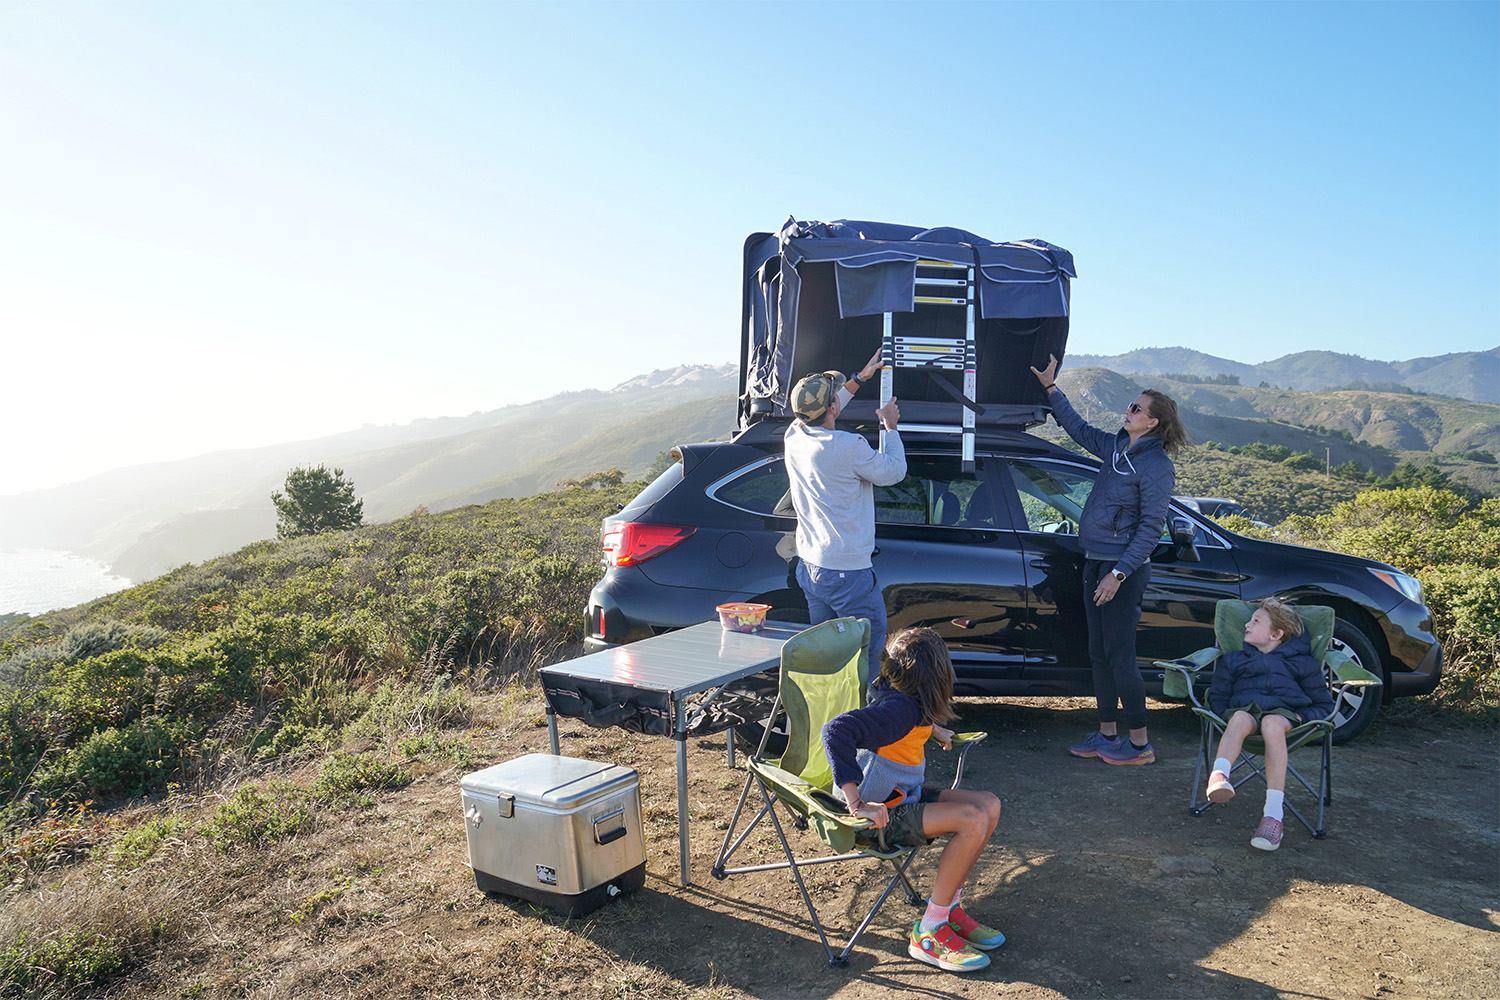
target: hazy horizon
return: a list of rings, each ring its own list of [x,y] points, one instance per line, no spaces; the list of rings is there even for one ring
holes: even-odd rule
[[[1500,5],[1451,3],[1160,4],[423,2],[197,4],[175,0],[26,0],[0,5],[0,295],[8,372],[0,419],[10,431],[0,496],[26,492],[129,466],[498,409],[682,364],[720,364],[738,354],[741,248],[749,232],[777,229],[788,216],[957,226],[996,240],[1041,237],[1076,255],[1070,351],[1104,356],[1169,343],[1253,364],[1309,348],[1387,360],[1491,349],[1500,323]]]

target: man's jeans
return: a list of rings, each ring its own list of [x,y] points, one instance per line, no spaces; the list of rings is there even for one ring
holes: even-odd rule
[[[886,638],[887,620],[883,596],[878,586],[873,568],[857,570],[832,570],[815,566],[805,561],[799,561],[796,574],[807,600],[811,625],[839,617],[863,617],[870,621],[869,672],[872,679],[878,674]]]

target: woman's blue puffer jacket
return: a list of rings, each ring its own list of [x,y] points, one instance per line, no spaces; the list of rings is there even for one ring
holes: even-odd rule
[[[1175,465],[1165,451],[1160,438],[1153,434],[1141,438],[1130,448],[1128,434],[1123,428],[1113,434],[1084,422],[1059,388],[1048,395],[1054,419],[1078,444],[1102,460],[1102,468],[1080,517],[1079,538],[1089,559],[1114,560],[1114,567],[1127,576],[1146,562],[1161,539],[1170,499],[1175,488]]]

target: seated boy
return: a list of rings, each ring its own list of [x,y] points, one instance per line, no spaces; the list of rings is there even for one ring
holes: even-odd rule
[[[1209,707],[1227,721],[1207,787],[1207,798],[1214,803],[1226,803],[1236,795],[1230,775],[1246,738],[1259,730],[1265,746],[1266,800],[1262,819],[1250,843],[1264,851],[1275,851],[1282,841],[1284,789],[1288,755],[1286,734],[1295,724],[1330,717],[1335,707],[1322,667],[1313,656],[1299,614],[1288,604],[1274,597],[1263,600],[1245,627],[1243,649],[1224,654],[1215,670],[1209,694]]]

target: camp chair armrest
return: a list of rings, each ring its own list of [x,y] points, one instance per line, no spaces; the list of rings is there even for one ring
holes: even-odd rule
[[[1328,650],[1323,660],[1333,675],[1333,684],[1337,686],[1359,687],[1368,686],[1380,686],[1384,683],[1379,676],[1356,662],[1348,654],[1338,650]]]
[[[827,790],[817,788],[796,775],[761,760],[751,759],[750,768],[771,788],[774,793],[797,812],[805,816],[816,814],[835,824],[845,826],[852,830],[866,829],[874,824],[868,818],[851,816],[847,810],[847,805]]]
[[[1214,665],[1221,654],[1219,647],[1209,647],[1195,652],[1186,657],[1170,661],[1155,661],[1155,666],[1163,670],[1163,697],[1186,700],[1195,706],[1203,705],[1194,689],[1203,678],[1212,675]]]
[[[1195,673],[1203,670],[1212,666],[1222,654],[1222,650],[1217,647],[1207,647],[1196,651],[1186,656],[1168,661],[1155,661],[1155,665],[1160,668],[1186,669]]]

